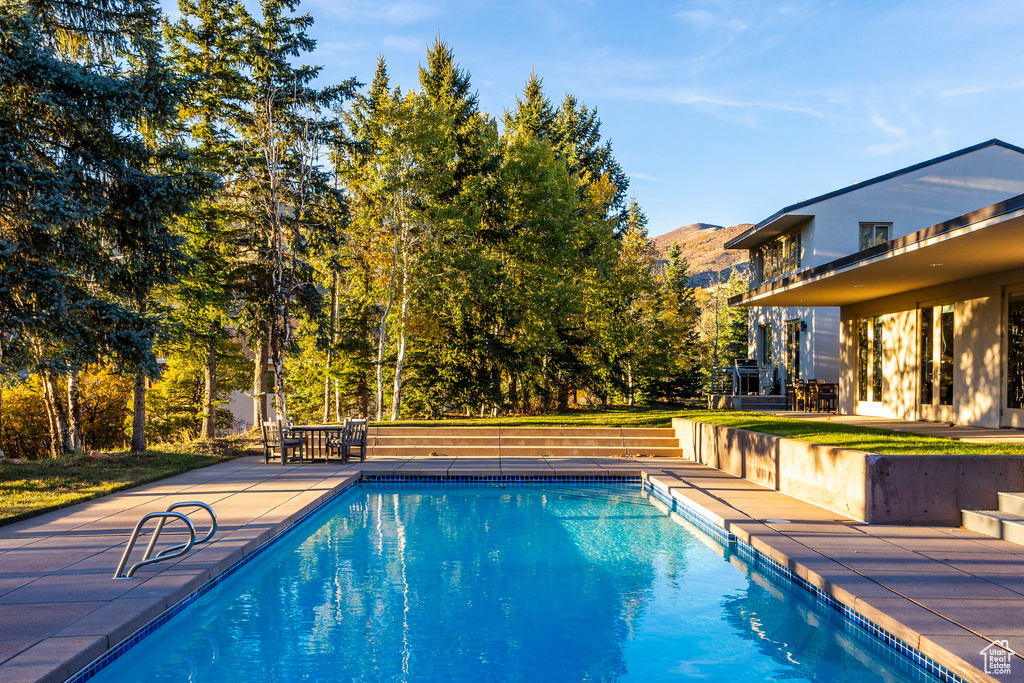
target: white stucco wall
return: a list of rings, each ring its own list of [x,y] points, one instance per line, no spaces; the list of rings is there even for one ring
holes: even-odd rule
[[[839,409],[841,413],[871,415],[911,420],[937,420],[984,427],[1000,427],[1004,389],[1003,366],[1004,290],[1024,285],[1024,268],[969,280],[964,280],[844,307],[841,311],[841,360]],[[918,309],[923,306],[936,306],[951,303],[954,307],[954,377],[953,406],[919,406]],[[857,358],[857,319],[883,315],[883,402],[856,402]]]
[[[773,358],[783,367],[786,363],[786,337],[785,322],[798,319],[806,323],[808,329],[801,331],[800,379],[821,379],[833,382],[838,381],[840,364],[839,359],[839,327],[840,312],[838,308],[814,307],[755,307],[750,309],[750,321],[748,343],[753,357],[760,358],[759,337],[759,327],[766,323],[772,325],[774,340],[772,352]]]
[[[890,239],[897,238],[1024,193],[1024,154],[998,146],[990,146],[952,159],[836,196],[797,210],[792,213],[813,215],[813,219],[804,227],[801,237],[803,249],[802,267],[814,267],[859,251],[859,223],[864,222],[892,223]]]
[[[891,223],[890,240],[900,237],[1024,193],[1024,154],[999,146],[993,145],[796,209],[792,213],[813,217],[801,227],[802,269],[818,266],[859,251],[859,227],[862,222]],[[840,314],[838,308],[750,308],[750,349],[752,355],[758,354],[758,326],[766,322],[772,323],[776,338],[773,356],[781,361],[785,356],[785,337],[782,331],[785,321],[797,318],[807,321],[808,330],[802,334],[801,377],[843,382],[841,353]],[[917,407],[863,405],[862,414],[898,415],[908,420]],[[909,381],[907,369],[901,365],[886,366],[885,374],[898,373],[901,382]],[[964,315],[992,315],[982,304],[972,304],[964,310]],[[885,321],[895,329],[906,330],[909,323],[905,316]],[[841,406],[849,412],[855,410],[842,397],[851,393],[841,388]]]

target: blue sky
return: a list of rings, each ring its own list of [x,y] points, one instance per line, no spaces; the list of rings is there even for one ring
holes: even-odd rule
[[[301,8],[313,14],[318,48],[310,62],[324,65],[325,82],[353,76],[367,83],[372,77],[378,52],[387,58],[394,86],[417,87],[417,66],[437,34],[450,44],[461,66],[470,71],[483,108],[496,117],[513,104],[532,68],[543,78],[546,91],[556,103],[568,91],[599,111],[603,129],[649,218],[652,236],[695,221],[725,225],[759,221],[783,206],[994,137],[1024,146],[1024,53],[1020,39],[1024,25],[1024,3],[1019,1],[861,0],[844,2],[713,0],[670,2],[503,0],[304,0]],[[163,0],[169,11],[177,0]]]

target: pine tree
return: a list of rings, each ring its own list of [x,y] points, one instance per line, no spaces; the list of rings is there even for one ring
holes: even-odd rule
[[[602,141],[600,130],[601,122],[595,109],[590,109],[568,93],[557,110],[554,124],[556,149],[561,157],[567,161],[571,170],[579,176],[584,184],[581,191],[601,181],[609,183],[613,191],[602,200],[607,214],[618,221],[620,230],[625,226],[626,195],[630,181],[613,155],[611,141]]]
[[[313,318],[318,334],[322,336],[326,321],[322,295],[317,286],[317,275],[310,260],[310,249],[328,239],[323,233],[335,226],[316,217],[333,202],[324,198],[334,192],[322,159],[327,144],[341,144],[342,136],[332,111],[353,94],[358,84],[353,78],[335,86],[317,87],[315,83],[321,67],[295,64],[295,60],[314,49],[316,42],[306,33],[313,21],[309,14],[296,15],[299,0],[261,0],[262,19],[252,24],[247,37],[246,65],[250,70],[246,115],[240,119],[239,131],[245,152],[247,172],[241,183],[246,200],[249,226],[246,304],[240,316],[257,352],[255,392],[257,421],[264,419],[265,367],[273,367],[275,404],[278,416],[286,419],[284,361],[294,342],[292,321],[297,317]]]
[[[210,439],[216,435],[217,360],[229,344],[230,306],[239,284],[236,274],[241,256],[237,249],[244,220],[236,197],[238,180],[242,172],[241,148],[233,131],[242,112],[247,79],[243,72],[246,26],[252,20],[240,4],[218,0],[179,0],[180,19],[165,29],[174,67],[188,85],[188,94],[179,107],[177,131],[186,136],[197,164],[206,172],[218,176],[220,183],[218,190],[202,201],[178,226],[186,240],[186,250],[190,260],[189,272],[170,293],[186,347],[198,346],[203,357],[204,391],[200,437]]]
[[[512,131],[518,131],[529,136],[543,140],[549,140],[553,136],[556,113],[549,99],[543,91],[543,79],[537,76],[533,71],[525,85],[522,98],[517,97],[514,112],[505,111],[504,126],[506,134],[512,135]]]
[[[169,228],[170,219],[187,211],[192,201],[205,190],[203,179],[191,170],[185,150],[168,145],[158,134],[172,115],[180,89],[161,56],[157,32],[159,12],[154,1],[87,0],[83,2],[7,3],[0,5],[0,89],[0,190],[0,326],[3,330],[0,371],[8,375],[26,367],[42,376],[51,429],[51,453],[55,455],[74,447],[69,412],[57,379],[101,359],[145,377],[159,374],[152,348],[160,321],[145,310],[151,288],[173,279],[181,266],[180,241]]]

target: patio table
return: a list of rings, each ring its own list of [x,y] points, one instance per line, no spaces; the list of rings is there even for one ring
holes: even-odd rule
[[[301,434],[305,441],[307,451],[310,456],[310,461],[314,460],[318,452],[320,453],[322,458],[326,461],[327,457],[325,446],[327,439],[332,435],[336,435],[340,436],[345,426],[341,424],[333,424],[331,425],[299,425],[291,428],[292,431]]]

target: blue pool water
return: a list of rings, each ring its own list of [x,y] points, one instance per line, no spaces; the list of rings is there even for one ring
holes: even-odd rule
[[[557,486],[363,484],[350,490],[100,672],[92,681],[597,681],[920,681],[933,680],[847,625],[805,595],[775,587],[758,574],[739,570],[725,548],[701,540],[699,532],[671,518],[638,489]]]

